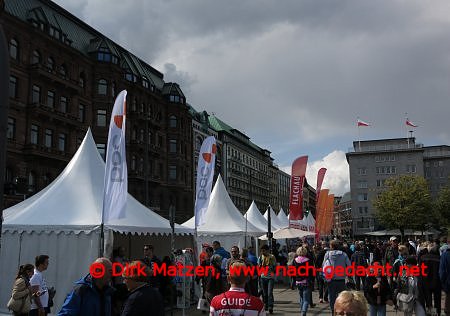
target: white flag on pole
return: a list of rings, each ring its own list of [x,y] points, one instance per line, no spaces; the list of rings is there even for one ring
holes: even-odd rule
[[[195,212],[195,227],[203,225],[206,219],[206,212],[209,202],[211,191],[214,174],[215,162],[215,155],[217,150],[216,145],[216,140],[214,136],[209,136],[204,140],[200,150],[198,161],[197,174],[196,187]]]
[[[104,184],[103,211],[103,219],[102,223],[107,222],[112,219],[119,219],[125,217],[126,202],[128,193],[127,186],[127,175],[125,131],[126,111],[126,99],[127,91],[124,90],[120,92],[115,101],[111,116],[108,138],[106,160]]]

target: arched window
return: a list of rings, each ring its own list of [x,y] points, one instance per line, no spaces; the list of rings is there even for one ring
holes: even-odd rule
[[[138,99],[134,98],[132,104],[132,109],[130,109],[134,112],[136,112],[137,108],[137,100]]]
[[[131,138],[132,140],[136,140],[137,134],[137,129],[134,127],[132,130],[131,134]]]
[[[33,192],[35,191],[36,181],[36,176],[34,172],[32,171],[30,171],[28,175],[28,190],[29,192]]]
[[[143,172],[144,164],[144,160],[145,159],[141,158],[139,160],[139,172]]]
[[[52,57],[48,57],[47,60],[47,68],[49,71],[53,71],[54,69],[54,59]]]
[[[172,115],[169,118],[169,127],[174,128],[178,127],[177,126],[177,120],[176,116]]]
[[[16,60],[18,59],[19,47],[18,43],[15,39],[11,39],[10,41],[10,45],[9,49],[10,55],[11,58]]]
[[[60,66],[59,73],[62,76],[60,77],[66,78],[67,74],[67,70],[65,65],[64,64]]]
[[[41,61],[41,56],[39,52],[40,51],[34,50],[32,54],[31,63],[32,64],[39,64]]]
[[[101,95],[106,95],[107,93],[107,81],[104,79],[100,79],[98,82],[98,94]]]
[[[79,78],[79,85],[80,87],[84,87],[85,85],[85,76],[84,72],[81,72]]]

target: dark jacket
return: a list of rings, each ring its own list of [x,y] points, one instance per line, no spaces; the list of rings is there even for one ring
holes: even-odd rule
[[[217,248],[214,252],[214,254],[218,254],[219,255],[223,258],[230,259],[228,258],[232,258],[231,257],[230,253],[223,248],[224,247],[221,247]]]
[[[355,251],[351,257],[351,261],[352,263],[354,262],[356,267],[360,266],[367,267],[367,262],[366,258],[367,258],[364,252],[365,251],[358,250],[356,251]]]
[[[67,297],[58,315],[85,316],[83,315],[98,316],[111,316],[111,297],[114,291],[110,286],[106,286],[101,293],[94,284],[91,276],[89,273],[87,276],[75,282],[75,286],[71,293]],[[103,307],[101,303],[103,300]]]
[[[157,289],[147,284],[143,286],[136,289],[131,292],[126,301],[121,316],[136,316],[145,315],[164,316],[164,311],[163,300],[161,295]]]
[[[437,253],[429,253],[421,256],[421,261],[426,267],[425,271],[426,276],[421,274],[420,274],[418,282],[418,286],[420,287],[422,286],[424,291],[439,290],[441,289],[441,286],[439,278],[439,273],[440,255]]]
[[[381,283],[380,289],[374,289],[373,287],[377,282],[377,278],[373,276],[368,276],[364,284],[364,295],[370,305],[385,305],[387,300],[393,300],[392,292],[387,279],[385,276],[381,277],[380,285]],[[377,302],[377,296],[380,296],[380,300],[379,304]]]
[[[442,288],[449,296],[450,290],[450,249],[447,249],[442,255],[440,261],[439,274],[441,282]]]

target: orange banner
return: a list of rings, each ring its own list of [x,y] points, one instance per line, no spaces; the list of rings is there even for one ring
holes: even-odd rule
[[[328,235],[329,234],[331,233],[332,223],[333,225],[334,207],[334,194],[330,194],[332,195],[328,195],[327,200],[327,210],[325,223],[324,228],[324,234]]]
[[[319,233],[321,233],[325,218],[325,210],[327,198],[329,190],[327,189],[322,189],[320,195],[319,194],[319,199],[316,206],[316,213],[317,211],[316,220],[316,228]]]

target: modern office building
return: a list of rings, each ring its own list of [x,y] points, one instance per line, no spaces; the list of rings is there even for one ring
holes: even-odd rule
[[[176,209],[176,221],[182,221],[190,216],[193,208],[192,187],[192,123],[185,97],[178,84],[165,82],[162,74],[145,62],[56,4],[48,0],[0,0],[0,19],[9,45],[10,63],[10,80],[9,84],[10,106],[8,116],[7,146],[5,180],[5,206],[10,206],[42,189],[60,173],[74,154],[89,127],[91,128],[100,153],[105,156],[109,122],[115,97],[123,89],[127,89],[127,118],[126,122],[127,156],[129,176],[129,192],[141,202],[167,218],[169,205]]]
[[[354,141],[352,150],[345,155],[349,164],[353,225],[353,232],[355,236],[382,228],[375,218],[375,210],[372,202],[384,188],[385,180],[391,177],[401,175],[416,175],[425,177],[428,181],[432,196],[436,196],[441,187],[448,184],[450,172],[450,146],[433,146],[427,147],[422,144],[416,143],[415,138],[386,139],[362,141]]]

